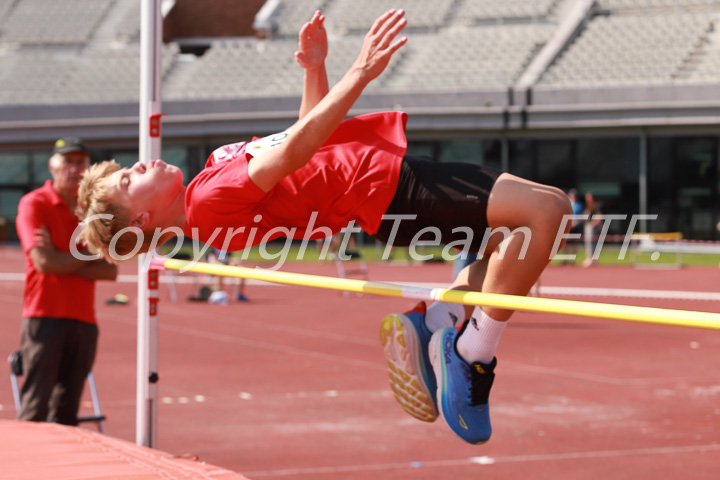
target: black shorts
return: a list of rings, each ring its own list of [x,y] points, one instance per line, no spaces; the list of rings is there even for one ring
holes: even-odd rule
[[[427,158],[406,157],[403,161],[397,190],[376,234],[377,238],[385,243],[391,243],[395,246],[408,246],[420,230],[429,227],[434,227],[440,232],[441,238],[438,243],[447,244],[457,241],[463,242],[469,238],[467,232],[451,230],[461,227],[469,227],[472,231],[471,251],[479,251],[487,227],[487,208],[489,196],[495,182],[502,172],[490,167],[464,163],[440,163]],[[426,232],[418,240],[436,242],[435,235]],[[387,216],[414,215],[415,219],[394,220]],[[391,239],[394,228],[396,236]]]

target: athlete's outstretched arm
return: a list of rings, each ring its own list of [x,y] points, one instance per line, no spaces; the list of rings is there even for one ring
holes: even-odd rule
[[[321,101],[328,92],[329,88],[325,64],[328,50],[328,44],[326,31],[324,27],[325,18],[320,11],[316,11],[311,20],[304,24],[299,33],[298,49],[295,53],[295,59],[304,70],[304,86],[299,116],[300,120]]]
[[[265,152],[249,163],[248,174],[253,183],[265,192],[270,191],[282,178],[305,165],[336,129],[345,117],[368,83],[380,75],[386,68],[393,54],[407,42],[406,36],[395,41],[396,36],[406,25],[403,10],[390,10],[376,20],[364,40],[360,54],[341,80],[335,85],[323,99],[290,129],[287,139],[280,145]]]

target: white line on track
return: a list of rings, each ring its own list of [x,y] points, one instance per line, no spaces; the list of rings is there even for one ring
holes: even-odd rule
[[[24,281],[24,273],[0,273],[0,281]]]
[[[269,399],[276,399],[280,398],[291,399],[306,399],[310,401],[314,401],[325,398],[343,398],[341,399],[356,398],[361,399],[365,401],[379,399],[391,398],[393,395],[392,391],[388,389],[365,389],[363,390],[329,390],[307,391],[282,392],[272,393],[263,393],[239,392],[238,398],[249,401],[254,399],[263,402]]]
[[[715,444],[699,445],[617,450],[578,452],[490,457],[486,456],[457,459],[378,464],[352,465],[333,467],[318,467],[255,471],[243,471],[242,474],[252,478],[268,476],[294,476],[320,474],[371,471],[404,470],[424,468],[438,468],[477,465],[479,469],[484,466],[500,463],[509,464],[531,462],[553,462],[565,460],[576,460],[625,457],[633,456],[670,455],[683,455],[693,453],[704,453],[712,451],[720,451],[720,445]]]
[[[199,403],[203,403],[206,401],[206,397],[203,395],[195,395],[191,397],[185,396],[174,397],[166,396],[161,397],[160,401],[164,404],[171,404],[176,403],[186,405],[184,404]]]
[[[686,300],[720,301],[720,293],[716,292],[680,291],[637,289],[603,288],[570,287],[553,286],[540,286],[540,294],[566,296],[592,296],[615,297],[644,298]]]

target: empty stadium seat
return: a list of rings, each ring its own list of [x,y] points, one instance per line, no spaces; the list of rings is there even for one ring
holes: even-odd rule
[[[537,19],[547,17],[558,2],[555,0],[537,0],[533,1],[521,0],[505,0],[501,1],[493,0],[461,0],[456,17],[456,19],[467,23],[496,21],[512,19]]]
[[[549,25],[493,25],[481,27],[457,27],[444,30],[436,34],[422,36],[416,35],[411,38],[406,54],[407,58],[397,68],[385,83],[387,89],[449,89],[467,87],[511,85],[518,78],[533,55],[549,39],[554,27]]]
[[[326,14],[331,21],[333,26],[341,32],[351,32],[364,34],[376,18],[391,7],[397,9],[405,9],[408,23],[406,29],[433,30],[445,25],[455,3],[453,0],[395,0],[390,4],[385,0],[364,0],[360,3],[356,0],[334,0],[328,4]]]
[[[83,44],[87,42],[112,4],[113,0],[22,0],[16,4],[3,24],[3,32],[0,40],[11,43],[44,45],[65,44]]]
[[[294,53],[297,47],[297,40],[278,40],[272,41],[252,39],[237,39],[214,42],[209,50],[201,57],[182,68],[181,78],[169,79],[166,93],[168,99],[215,99],[286,94],[299,94],[302,90],[302,69],[295,64]]]
[[[593,19],[579,37],[541,79],[541,83],[561,85],[632,84],[666,82],[672,82],[682,71],[687,60],[710,29],[710,20],[706,14],[670,14],[599,16]]]
[[[323,10],[326,3],[329,3],[325,0],[282,0],[272,21],[276,28],[274,33],[282,37],[291,37],[296,38],[299,30],[304,23],[308,21],[316,10]]]

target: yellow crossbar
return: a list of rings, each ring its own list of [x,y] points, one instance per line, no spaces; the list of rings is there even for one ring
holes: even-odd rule
[[[159,259],[157,263],[168,269],[250,279],[273,283],[403,298],[431,301],[440,301],[465,305],[484,306],[513,310],[519,310],[657,324],[720,330],[720,314],[704,312],[611,304],[474,292],[470,292],[446,289],[408,286],[377,282],[256,269],[171,259]]]

